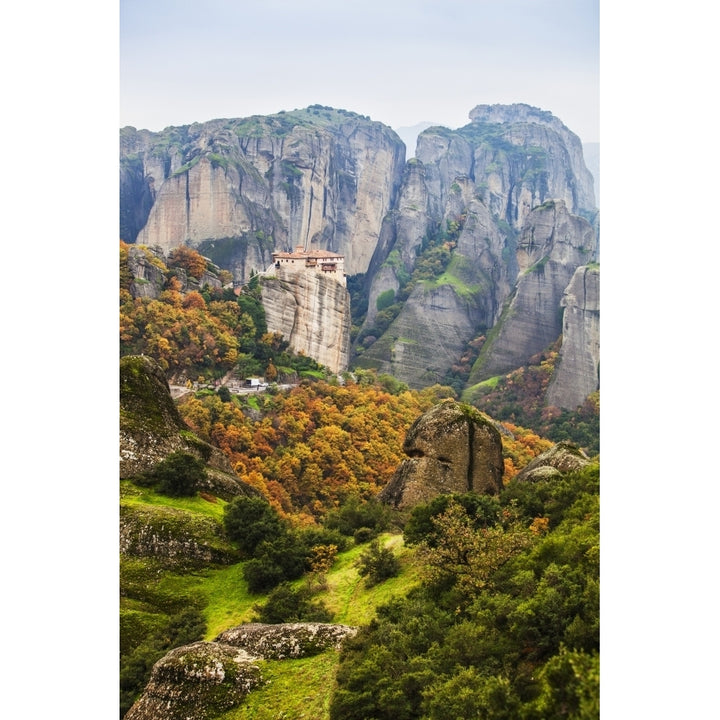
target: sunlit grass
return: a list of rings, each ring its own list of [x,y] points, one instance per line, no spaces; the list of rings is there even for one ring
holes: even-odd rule
[[[127,481],[120,481],[120,494],[121,502],[126,505],[147,505],[168,507],[209,516],[222,522],[224,509],[227,503],[223,500],[207,494],[197,494],[191,497],[171,497],[160,494],[148,489],[139,487]]]
[[[265,685],[251,692],[242,705],[218,717],[218,720],[283,720],[287,719],[324,720],[329,719],[329,709],[339,657],[336,651],[330,650],[316,656],[300,659],[258,662]]]

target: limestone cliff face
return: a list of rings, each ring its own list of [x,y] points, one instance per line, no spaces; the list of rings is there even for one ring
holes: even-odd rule
[[[548,184],[550,197],[564,198],[572,212],[591,210],[596,207],[593,176],[587,168],[580,139],[550,112],[541,110],[526,104],[519,103],[508,105],[497,104],[491,105],[479,105],[469,112],[469,116],[473,123],[510,124],[514,126],[507,138],[515,145],[534,145],[550,149],[551,145],[547,142],[537,142],[542,135],[532,132],[530,126],[544,127],[560,140],[559,153],[549,152],[551,158],[555,155],[555,163],[550,174],[551,178]],[[569,203],[564,195],[552,191],[567,182],[575,202]],[[571,172],[565,172],[565,179],[560,176],[563,167]]]
[[[471,375],[470,382],[475,383],[490,377],[507,372],[522,365],[533,355],[540,352],[557,339],[562,331],[560,304],[566,289],[576,269],[594,257],[596,242],[594,231],[588,222],[579,216],[570,214],[563,201],[549,201],[531,212],[519,240],[516,254],[519,274],[514,292],[491,337],[484,346]]]
[[[302,352],[337,374],[347,369],[349,360],[351,319],[350,312],[350,297],[344,283],[333,278],[315,273],[297,273],[278,268],[273,277],[264,277],[261,284],[263,305],[265,309],[268,331],[281,333],[288,341],[295,352]]]
[[[600,273],[599,268],[583,266],[577,269],[564,293],[561,304],[564,309],[563,317],[562,342],[558,367],[548,389],[547,404],[571,410],[582,404],[589,395],[599,389],[599,374],[600,320],[599,297]]]
[[[403,450],[409,457],[399,467],[391,480],[378,496],[380,500],[400,508],[410,508],[420,503],[427,503],[438,494],[474,492],[496,495],[502,488],[502,477],[504,469],[500,434],[491,421],[469,406],[447,399],[422,415],[409,429],[404,442]]]
[[[363,352],[358,362],[392,374],[413,387],[420,387],[442,381],[446,372],[462,354],[468,342],[476,336],[479,329],[492,327],[497,319],[517,273],[512,241],[499,230],[486,205],[474,197],[472,183],[467,179],[457,179],[447,198],[444,217],[462,223],[450,265],[438,281],[419,282],[386,333]],[[422,237],[418,232],[429,225],[428,220],[415,226],[415,233],[398,234],[395,257],[399,259],[413,255]],[[397,282],[397,263],[386,262],[373,281],[370,294],[371,307],[380,290]],[[376,315],[369,307],[365,325],[371,325]],[[403,263],[399,269],[409,275]],[[383,272],[393,272],[387,280]]]
[[[354,113],[313,106],[304,110],[233,120],[220,120],[152,133],[125,127],[121,133],[121,235],[125,241],[159,246],[167,250],[182,244],[191,245],[233,273],[237,281],[248,282],[251,270],[264,270],[271,261],[270,252],[311,245],[343,254],[349,275],[366,271],[374,252],[383,218],[393,205],[400,182],[406,148],[392,129]]]

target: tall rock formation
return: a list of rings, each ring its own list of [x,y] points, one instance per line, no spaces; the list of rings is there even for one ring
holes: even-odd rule
[[[574,411],[588,396],[599,389],[600,308],[599,303],[600,268],[584,266],[578,268],[565,291],[561,303],[564,309],[563,317],[562,340],[559,364],[548,389],[547,404]]]
[[[315,105],[302,110],[167,128],[159,134],[123,127],[120,146],[121,235],[127,241],[168,249],[180,244],[190,244],[241,283],[273,264],[273,254],[300,247],[305,251],[325,250],[343,256],[347,276],[359,275],[369,304],[352,349],[345,349],[350,325],[348,294],[319,277],[267,278],[262,287],[269,328],[285,335],[292,347],[339,371],[353,364],[391,373],[413,387],[452,380],[470,342],[487,339],[469,380],[471,384],[518,367],[558,338],[563,330],[561,300],[575,269],[597,261],[599,220],[591,174],[584,163],[580,139],[551,113],[525,104],[476,106],[469,114],[471,122],[455,131],[433,125],[418,135],[415,157],[404,163],[404,146],[392,129],[354,113]],[[597,372],[591,380],[573,381],[575,389],[595,383]],[[588,363],[575,365],[577,374],[592,372]]]
[[[550,113],[525,105],[477,106],[470,114],[472,123],[455,131],[439,127],[427,128],[418,138],[416,158],[408,162],[395,211],[387,218],[368,281],[368,309],[355,351],[357,364],[393,374],[415,388],[443,380],[471,341],[483,333],[494,339],[501,331],[499,323],[509,320],[502,314],[509,301],[522,304],[535,292],[531,314],[522,306],[528,322],[510,325],[508,337],[519,327],[525,334],[514,342],[496,344],[500,357],[489,368],[519,367],[533,354],[555,340],[561,331],[559,301],[574,270],[595,258],[597,239],[587,237],[596,214],[592,178],[583,162],[581,141]],[[450,260],[433,279],[411,279],[426,248],[444,244],[450,252]],[[376,330],[379,301],[390,292],[403,305],[387,329]],[[536,209],[546,207],[554,211],[539,218]],[[525,274],[532,264],[538,275],[526,279]],[[546,237],[540,248],[534,234]],[[471,381],[478,382],[480,363]],[[564,244],[581,249],[570,253]],[[539,248],[546,254],[536,257]]]
[[[431,409],[415,421],[406,434],[403,449],[408,456],[401,464],[388,484],[378,496],[380,500],[401,509],[410,508],[421,503],[427,503],[438,494],[474,492],[495,495],[501,491],[504,467],[500,434],[491,421],[472,407],[447,399]]]
[[[247,283],[251,271],[267,268],[273,250],[288,250],[301,244],[344,254],[348,274],[365,272],[375,249],[383,218],[393,205],[401,179],[406,148],[391,128],[354,113],[315,105],[303,110],[232,120],[217,120],[151,133],[126,127],[121,130],[120,163],[121,239],[167,249],[183,244],[191,245],[234,274],[236,280]]]
[[[265,274],[261,282],[262,301],[265,311],[268,330],[282,334],[295,352],[303,353],[329,368],[332,372],[339,373],[347,369],[349,360],[351,319],[349,298],[343,268],[344,257],[326,251],[306,251],[298,247],[294,253],[275,253],[276,262]]]
[[[589,262],[594,256],[596,241],[593,229],[585,219],[569,213],[563,201],[558,200],[546,202],[531,212],[518,242],[517,253],[519,276],[513,293],[491,336],[483,347],[470,379],[472,384],[522,366],[533,355],[543,350],[560,336],[562,330],[560,306],[565,290],[577,268]]]

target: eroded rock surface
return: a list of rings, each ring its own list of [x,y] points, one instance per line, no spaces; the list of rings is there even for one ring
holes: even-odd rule
[[[586,454],[579,448],[571,443],[561,442],[535,458],[516,476],[516,480],[532,482],[554,476],[559,476],[564,473],[580,469],[588,465],[590,461]]]
[[[445,493],[462,493],[470,491],[494,495],[501,491],[504,467],[500,434],[491,421],[473,407],[447,399],[430,410],[415,421],[406,434],[403,450],[409,457],[401,463],[391,480],[379,495],[379,499],[401,509],[427,502],[437,495]]]
[[[269,624],[250,623],[238,626],[222,633],[213,642],[197,642],[174,649],[158,661],[153,668],[151,678],[143,694],[126,715],[127,720],[209,720],[239,705],[249,693],[263,683],[261,671],[255,661],[293,659],[315,655],[326,650],[339,649],[344,638],[355,635],[358,629],[349,626],[320,623],[305,623]]]

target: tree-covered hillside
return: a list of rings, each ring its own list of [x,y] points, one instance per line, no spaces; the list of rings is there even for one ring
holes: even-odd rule
[[[121,480],[120,645],[121,716],[128,712],[147,686],[154,665],[171,649],[201,640],[211,642],[219,633],[244,623],[322,622],[350,624],[360,630],[339,655],[334,649],[300,660],[263,663],[261,673],[275,684],[252,692],[243,703],[226,712],[203,710],[206,720],[265,719],[311,712],[316,719],[388,717],[429,720],[477,717],[533,719],[598,717],[598,463],[576,472],[553,471],[529,482],[518,473],[554,443],[518,420],[535,415],[531,401],[504,423],[495,418],[505,464],[501,496],[443,495],[411,511],[394,511],[375,500],[404,459],[403,441],[414,420],[456,391],[442,384],[414,391],[392,377],[361,369],[337,378],[308,358],[291,353],[282,337],[268,333],[254,283],[240,293],[207,285],[184,291],[179,270],[191,278],[204,274],[203,259],[193,251],[176,254],[169,265],[156,265],[164,285],[158,297],[132,297],[126,250],[121,244],[121,353],[148,357],[122,360],[138,374],[150,362],[159,377],[143,406],[121,380],[121,427],[144,428],[132,413],[152,413],[151,403],[174,405],[162,378],[187,385],[187,392],[174,403],[178,416],[166,434],[182,438],[178,448],[148,469],[134,469]],[[273,371],[293,385],[283,390],[273,383],[263,392],[236,393],[213,381],[261,373],[270,379]],[[133,437],[129,455],[141,448]],[[494,406],[476,402],[486,413]],[[504,379],[516,388],[518,377]]]

